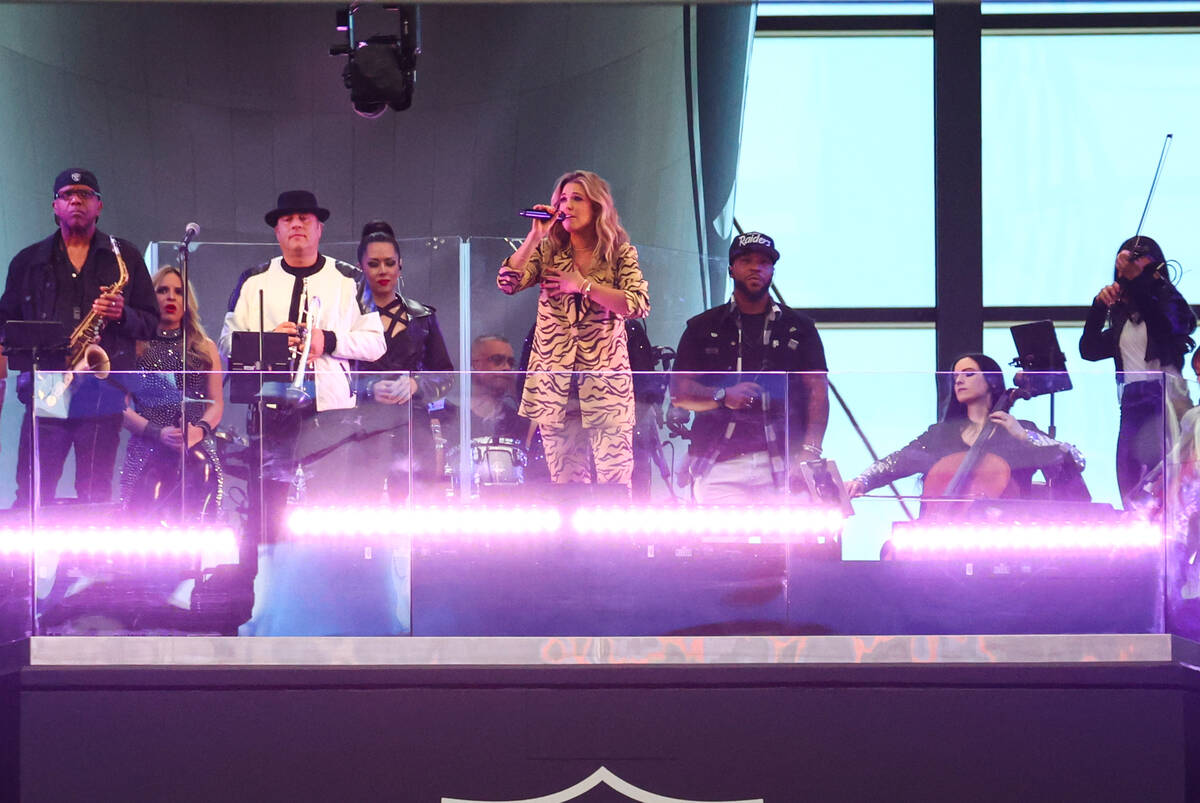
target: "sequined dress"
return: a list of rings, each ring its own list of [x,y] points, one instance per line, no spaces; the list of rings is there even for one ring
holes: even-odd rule
[[[134,410],[152,424],[165,428],[178,426],[182,398],[179,389],[182,380],[181,329],[168,332],[159,330],[155,338],[149,341],[137,360],[137,367],[141,372],[132,377],[130,388]],[[151,473],[166,484],[177,484],[179,458],[178,452],[142,436],[135,435],[129,438],[121,479],[121,498],[126,507],[135,509],[154,502],[155,485],[146,474]],[[224,485],[221,465],[213,438],[207,436],[191,450],[188,459],[188,493],[189,509],[199,504],[204,515],[215,515],[221,503]],[[207,399],[207,375],[193,357],[192,371],[187,374],[187,399],[192,400]],[[186,406],[188,422],[194,424],[200,420],[208,406],[203,401],[191,401]]]
[[[1018,420],[1025,432],[1025,439],[1014,438],[1007,431],[999,430],[985,450],[1005,459],[1012,471],[1012,476],[1023,498],[1030,496],[1033,476],[1039,469],[1051,482],[1064,482],[1082,472],[1086,462],[1075,446],[1054,440],[1039,430],[1032,421]],[[867,491],[876,489],[896,480],[918,473],[924,476],[942,457],[969,449],[962,439],[962,432],[968,422],[963,417],[937,422],[909,444],[868,467],[857,479]]]

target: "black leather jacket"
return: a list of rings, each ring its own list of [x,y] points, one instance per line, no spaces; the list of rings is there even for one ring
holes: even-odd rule
[[[1119,344],[1122,329],[1135,311],[1145,321],[1147,328],[1147,360],[1158,360],[1160,364],[1182,370],[1185,355],[1195,345],[1190,336],[1196,328],[1197,320],[1191,308],[1179,292],[1160,272],[1148,269],[1134,279],[1117,278],[1123,290],[1124,300],[1108,308],[1098,299],[1094,301],[1086,319],[1079,346],[1081,357],[1092,362],[1112,357],[1116,362],[1117,382],[1122,382],[1123,367]]]
[[[11,261],[3,294],[0,298],[0,329],[10,321],[54,321],[59,289],[54,267],[54,253],[60,241],[58,232],[22,250]],[[158,321],[158,307],[150,277],[142,258],[131,242],[117,240],[130,277],[125,290],[125,316],[119,321],[106,324],[99,343],[108,353],[114,370],[129,370],[135,366],[134,341],[152,338]],[[107,233],[96,231],[92,243],[95,270],[80,274],[78,281],[83,281],[84,314],[90,311],[92,301],[100,295],[100,288],[117,281],[119,271]],[[63,321],[69,333],[75,324],[70,321]]]
[[[389,321],[384,317],[383,326],[387,340],[387,350],[381,359],[368,363],[360,363],[359,370],[363,372],[412,372],[418,384],[417,399],[426,404],[442,399],[453,385],[453,377],[445,374],[421,376],[419,372],[452,372],[454,368],[437,321],[435,308],[401,296],[408,318],[407,328],[394,336],[386,336],[390,330]],[[360,376],[360,388],[366,398],[371,398],[371,386],[381,379],[390,378],[379,373]],[[370,305],[371,311],[378,308]]]
[[[57,319],[59,284],[55,269],[55,250],[61,247],[61,234],[56,233],[21,250],[11,261],[3,294],[0,298],[0,340],[9,321],[51,321]],[[131,371],[136,365],[135,342],[152,338],[158,324],[158,307],[150,275],[140,254],[132,243],[118,238],[119,247],[129,273],[129,280],[123,292],[125,299],[124,315],[120,321],[106,323],[100,338],[100,345],[108,355],[114,372]],[[80,273],[77,280],[82,282],[83,315],[90,312],[92,301],[100,295],[101,287],[115,283],[120,273],[108,234],[97,230],[93,236],[91,260],[93,269]],[[118,387],[122,378],[119,374],[113,374],[114,382],[98,386],[110,390],[104,408],[107,413],[124,408],[124,391]],[[29,403],[30,374],[23,371],[18,380],[18,392],[22,402]],[[68,336],[76,325],[73,321],[63,320]]]

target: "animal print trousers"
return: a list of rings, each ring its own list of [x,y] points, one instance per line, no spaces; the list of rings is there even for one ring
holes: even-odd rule
[[[569,413],[563,427],[541,426],[542,437],[551,478],[554,483],[591,483],[591,465],[594,460],[597,483],[631,486],[633,467],[632,445],[633,425],[595,428],[584,428],[578,412]]]

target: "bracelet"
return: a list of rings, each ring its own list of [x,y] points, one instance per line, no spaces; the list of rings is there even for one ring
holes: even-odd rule
[[[822,447],[807,442],[801,445],[800,449],[811,454],[815,457],[819,458],[822,453]]]
[[[592,288],[592,281],[588,280],[581,289],[581,294],[586,298],[590,292]]]
[[[162,427],[151,422],[148,422],[142,432],[142,436],[152,441],[157,442],[161,440]]]

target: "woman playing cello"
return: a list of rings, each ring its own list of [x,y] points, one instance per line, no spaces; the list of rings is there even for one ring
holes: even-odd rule
[[[952,455],[968,452],[985,431],[995,429],[982,448],[1005,463],[1006,476],[994,495],[1003,495],[1010,479],[1017,495],[1023,498],[1030,495],[1033,474],[1040,469],[1052,486],[1058,481],[1076,477],[1084,468],[1084,460],[1073,446],[1053,440],[1043,433],[1031,422],[1018,420],[1007,412],[997,409],[997,402],[1007,394],[1001,369],[995,361],[983,354],[968,354],[958,359],[953,366],[952,387],[942,419],[905,447],[876,462],[847,486],[848,494],[853,497],[919,472],[928,486],[932,471],[943,458],[953,462]],[[984,461],[976,468],[980,472],[991,471],[995,461]],[[941,494],[926,486],[926,496]]]

